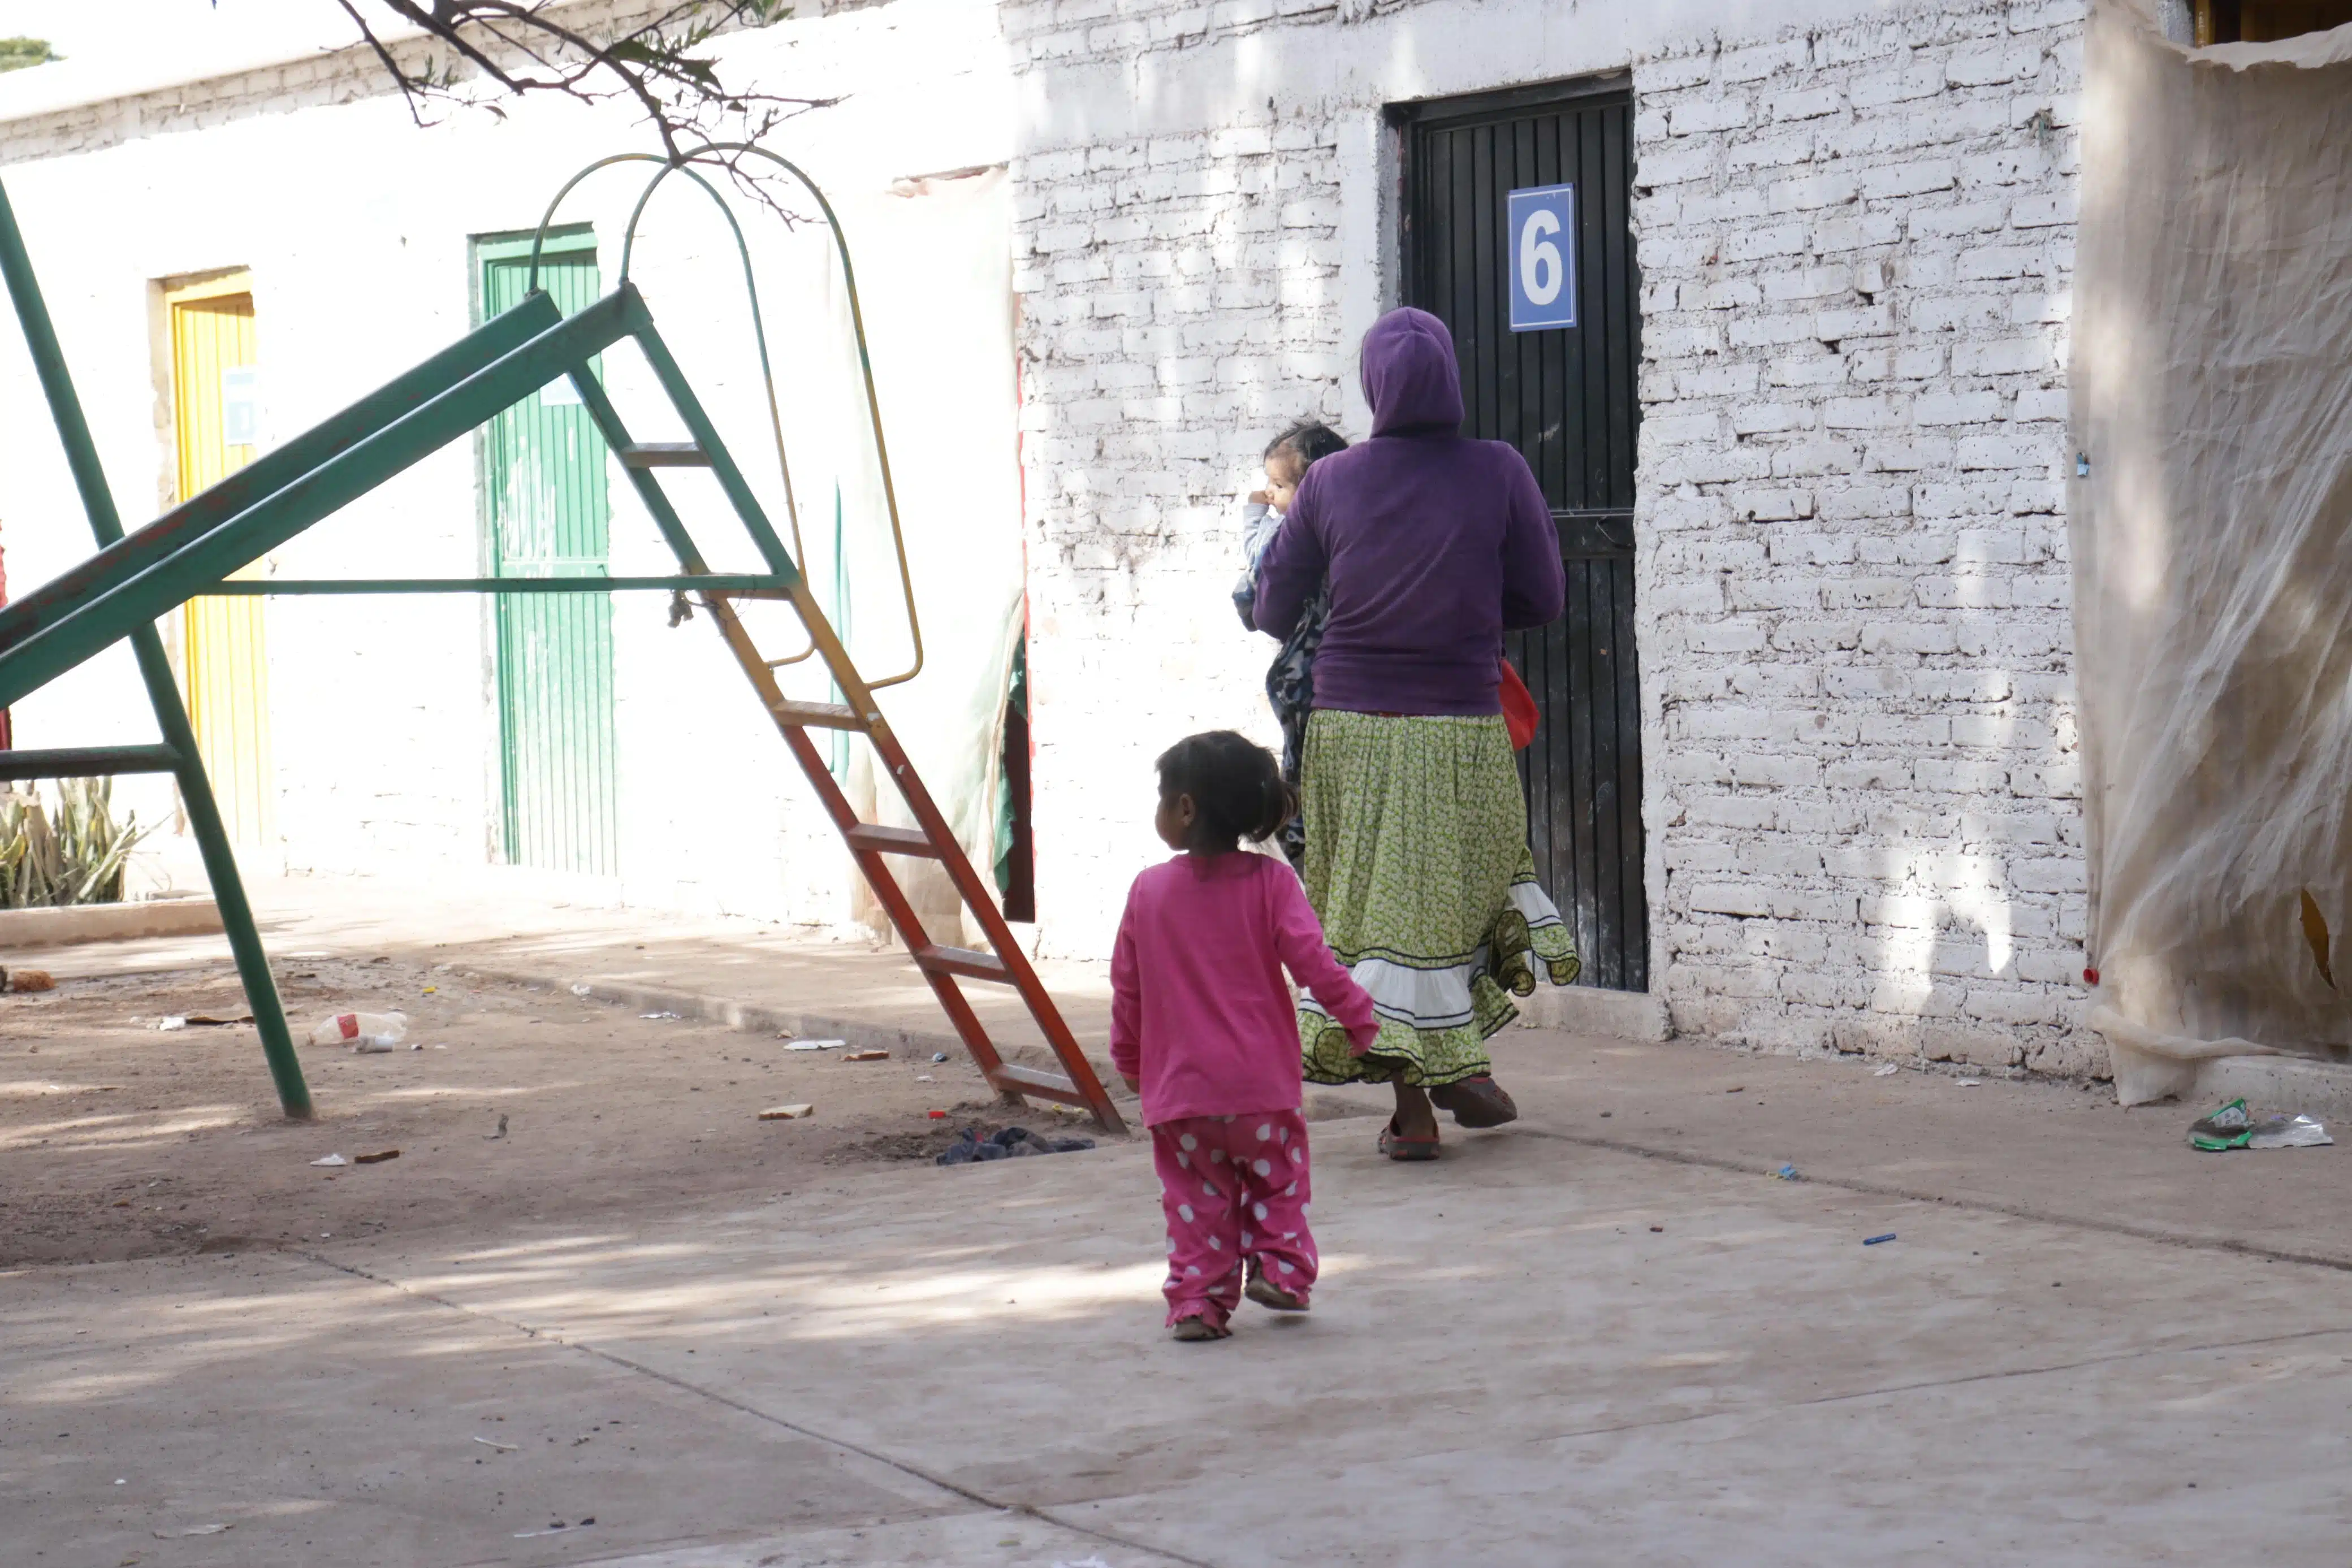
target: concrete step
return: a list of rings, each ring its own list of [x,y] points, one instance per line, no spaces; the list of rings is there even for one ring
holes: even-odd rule
[[[1561,988],[1539,983],[1533,996],[1517,999],[1522,1023],[1528,1027],[1651,1042],[1663,1041],[1672,1037],[1671,1021],[1664,1002],[1655,996],[1583,986]]]
[[[216,933],[224,928],[215,902],[210,896],[191,896],[124,903],[0,910],[0,954],[39,947]]]
[[[2242,1096],[2254,1113],[2305,1113],[2331,1124],[2330,1131],[2352,1140],[2352,1065],[2277,1056],[2231,1056],[2214,1059],[2201,1066],[2192,1093],[2183,1100],[2200,1114],[2231,1099]],[[2334,1123],[2345,1123],[2347,1131],[2339,1133]]]

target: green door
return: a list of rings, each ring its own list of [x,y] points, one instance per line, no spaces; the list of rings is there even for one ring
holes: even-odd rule
[[[605,593],[500,595],[497,600],[497,673],[502,738],[503,841],[507,863],[612,875],[617,871],[611,596]],[[486,523],[493,573],[504,577],[601,576],[607,572],[609,531],[605,448],[568,382],[558,382],[496,417],[486,430],[484,472]],[[594,302],[601,291],[593,235],[551,235],[540,269],[541,284],[567,316]],[[529,241],[483,241],[478,246],[482,314],[491,317],[521,302],[529,276]]]

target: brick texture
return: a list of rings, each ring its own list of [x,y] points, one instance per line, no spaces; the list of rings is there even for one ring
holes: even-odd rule
[[[2083,3],[1979,0],[1773,37],[1702,37],[1634,63],[1643,350],[1638,538],[1654,979],[1680,1026],[1777,1048],[1894,1054],[2071,1072],[2097,1070],[2096,1048],[2074,1028],[2084,896],[2063,499],[2065,377]],[[1034,148],[1016,167],[1040,755],[1041,897],[1074,916],[1051,945],[1084,950],[1108,925],[1142,840],[1108,768],[1198,724],[1263,713],[1219,609],[1234,569],[1229,497],[1269,429],[1291,416],[1339,412],[1339,276],[1381,263],[1338,249],[1341,129],[1370,104],[1270,105],[1264,120],[1142,141]],[[1003,7],[1022,74],[1215,43],[1228,33],[1356,25],[1389,10],[1067,0]],[[1391,26],[1442,26],[1452,6],[1417,5]]]
[[[1644,330],[1638,572],[1657,981],[1680,1028],[1743,1036],[1761,1044],[2080,1071],[2098,1067],[2094,1044],[2074,1029],[2084,904],[2063,483],[2069,457],[2063,415],[2083,6],[1981,4],[1927,9],[1798,37],[1705,43],[1636,65],[1637,205]]]
[[[1150,835],[1151,758],[1186,732],[1235,727],[1276,743],[1260,685],[1275,643],[1242,629],[1228,603],[1240,562],[1236,491],[1249,486],[1268,437],[1297,418],[1340,419],[1339,168],[1332,122],[1314,115],[1273,117],[1181,136],[1034,150],[1015,161],[1015,286],[1020,297],[1029,545],[1040,917],[1048,953],[1105,956],[1134,870],[1163,852]],[[1022,6],[1006,7],[1008,32],[1019,33]]]

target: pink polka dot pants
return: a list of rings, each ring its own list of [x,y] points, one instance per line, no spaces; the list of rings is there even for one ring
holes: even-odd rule
[[[1246,1262],[1303,1301],[1318,1277],[1318,1256],[1307,1222],[1310,1190],[1307,1125],[1297,1110],[1235,1116],[1205,1116],[1165,1123],[1151,1129],[1168,1233],[1170,1272],[1163,1289],[1170,1304],[1168,1323],[1198,1314],[1221,1328],[1241,1300]]]

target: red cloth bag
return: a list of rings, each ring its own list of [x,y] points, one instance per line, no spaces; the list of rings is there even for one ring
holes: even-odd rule
[[[1530,744],[1538,729],[1538,711],[1535,699],[1508,659],[1500,662],[1500,699],[1509,737],[1515,750],[1524,749]]]

